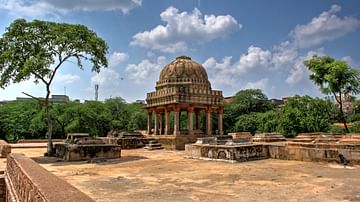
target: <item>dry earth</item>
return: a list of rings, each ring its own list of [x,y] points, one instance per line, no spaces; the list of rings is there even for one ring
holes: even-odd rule
[[[232,164],[223,162],[188,159],[184,158],[184,152],[160,150],[154,151],[147,151],[142,149],[132,150],[122,150],[122,159],[93,162],[64,162],[58,159],[41,157],[45,149],[14,149],[13,153],[23,153],[38,162],[42,166],[61,178],[67,181],[93,198],[97,201],[360,201],[360,167],[346,167],[334,164],[293,161],[277,160],[271,159]]]

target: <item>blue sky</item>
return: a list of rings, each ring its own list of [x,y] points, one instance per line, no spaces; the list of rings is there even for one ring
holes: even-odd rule
[[[324,97],[308,78],[309,72],[301,63],[315,54],[329,56],[347,61],[353,68],[360,69],[360,1],[355,0],[339,1],[307,0],[302,1],[288,0],[261,1],[257,0],[229,0],[225,1],[197,0],[107,0],[100,1],[92,0],[0,0],[0,34],[4,33],[6,29],[14,19],[24,18],[28,20],[37,19],[61,22],[83,24],[93,30],[109,44],[109,67],[98,74],[90,72],[91,65],[86,63],[84,72],[70,62],[66,63],[56,77],[52,87],[52,94],[67,94],[72,99],[94,99],[94,85],[99,84],[99,99],[103,100],[110,97],[120,96],[130,102],[139,99],[145,99],[147,92],[153,91],[161,69],[179,55],[188,55],[206,68],[213,89],[222,90],[225,96],[231,96],[239,90],[249,88],[261,88],[269,98],[279,98],[297,94]],[[45,96],[45,86],[33,84],[31,80],[17,84],[12,84],[4,90],[0,90],[0,100],[10,100],[23,95],[22,91],[37,96]]]

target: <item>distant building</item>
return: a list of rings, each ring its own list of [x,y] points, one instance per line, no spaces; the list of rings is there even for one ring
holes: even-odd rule
[[[145,105],[146,103],[146,101],[144,100],[136,100],[135,102],[136,104],[140,104]]]
[[[58,103],[65,103],[70,101],[69,96],[65,95],[53,95],[49,98],[49,102]],[[35,98],[25,97],[16,97],[16,100],[32,100]],[[43,97],[37,97],[37,99],[42,100],[46,99]]]
[[[228,103],[226,104],[231,103],[233,102],[233,96],[229,96],[231,97],[224,97],[224,103]]]
[[[276,99],[270,99],[271,103],[275,105],[275,106],[279,106],[284,104],[284,100]]]
[[[350,94],[346,93],[344,94],[342,94],[342,106],[344,113],[351,114],[353,111],[353,107],[352,96]],[[334,101],[336,107],[340,108],[340,106],[336,100],[335,103]],[[339,96],[336,96],[336,99],[339,99]]]

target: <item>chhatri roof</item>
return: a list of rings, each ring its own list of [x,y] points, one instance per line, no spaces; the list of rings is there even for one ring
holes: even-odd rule
[[[175,60],[168,64],[164,67],[160,74],[159,82],[166,80],[173,80],[185,78],[188,79],[196,79],[208,81],[208,77],[206,71],[202,65],[192,60],[191,59],[190,57],[186,56],[179,56]]]
[[[185,56],[179,56],[172,62],[164,66],[160,74],[159,81],[156,82],[156,91],[154,92],[147,93],[147,107],[154,107],[171,104],[190,104],[200,106],[218,106],[223,105],[223,97],[221,91],[212,90],[205,68],[200,64],[194,61],[189,57]]]

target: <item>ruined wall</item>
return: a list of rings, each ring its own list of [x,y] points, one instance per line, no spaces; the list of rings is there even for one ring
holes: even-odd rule
[[[10,154],[7,159],[5,174],[6,190],[6,201],[26,201],[33,202],[48,201],[55,202],[74,201],[78,202],[95,201],[68,183],[49,172],[29,158],[21,154]]]
[[[11,153],[11,148],[10,144],[9,144],[5,141],[4,140],[0,140],[0,158],[6,158],[9,153]]]
[[[0,202],[5,202],[6,200],[6,190],[5,179],[4,175],[0,175]]]

